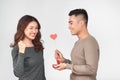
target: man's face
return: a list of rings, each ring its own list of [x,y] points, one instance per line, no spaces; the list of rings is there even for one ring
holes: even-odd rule
[[[79,35],[82,29],[80,19],[74,15],[73,15],[69,17],[69,28],[71,32],[72,35]]]

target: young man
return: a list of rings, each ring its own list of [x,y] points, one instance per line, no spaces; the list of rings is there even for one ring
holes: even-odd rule
[[[76,35],[78,38],[78,39],[75,43],[73,48],[71,52],[71,61],[67,59],[65,59],[60,51],[58,50],[55,51],[55,56],[56,60],[60,60],[61,63],[57,65],[54,66],[55,69],[60,70],[68,69],[72,71],[71,75],[70,76],[70,80],[96,80],[97,71],[98,67],[99,55],[99,47],[97,42],[95,38],[89,34],[88,29],[87,31],[88,15],[86,11],[87,10],[81,9],[76,9],[71,11],[70,10],[69,17],[70,15],[69,20],[69,28],[71,32],[72,35]]]

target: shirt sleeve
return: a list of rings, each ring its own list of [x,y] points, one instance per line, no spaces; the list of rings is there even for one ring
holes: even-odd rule
[[[23,75],[24,71],[24,54],[23,53],[19,53],[18,50],[13,48],[12,52],[13,66],[14,73],[16,77],[21,77]]]
[[[66,58],[63,62],[63,63],[67,63],[71,64],[72,63],[71,60],[67,59]]]
[[[85,45],[84,49],[85,57],[85,61],[86,60],[84,65],[69,64],[67,64],[66,68],[69,69],[71,69],[74,74],[79,75],[95,75],[97,71],[98,66],[99,54],[99,49],[97,43],[93,42],[88,42],[90,43],[85,43],[84,47]]]

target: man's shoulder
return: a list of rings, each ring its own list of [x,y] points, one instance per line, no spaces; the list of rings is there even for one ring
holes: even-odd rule
[[[92,42],[90,41],[97,42],[96,38],[94,36],[90,35],[89,35],[87,39],[86,40],[86,41],[90,42]]]
[[[84,41],[85,46],[86,45],[98,45],[98,43],[95,37],[91,35]]]

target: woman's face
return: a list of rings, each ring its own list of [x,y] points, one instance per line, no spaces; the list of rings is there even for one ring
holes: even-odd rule
[[[37,22],[33,21],[31,22],[27,25],[27,26],[24,31],[25,37],[25,38],[30,40],[34,40],[38,32],[38,26]]]

